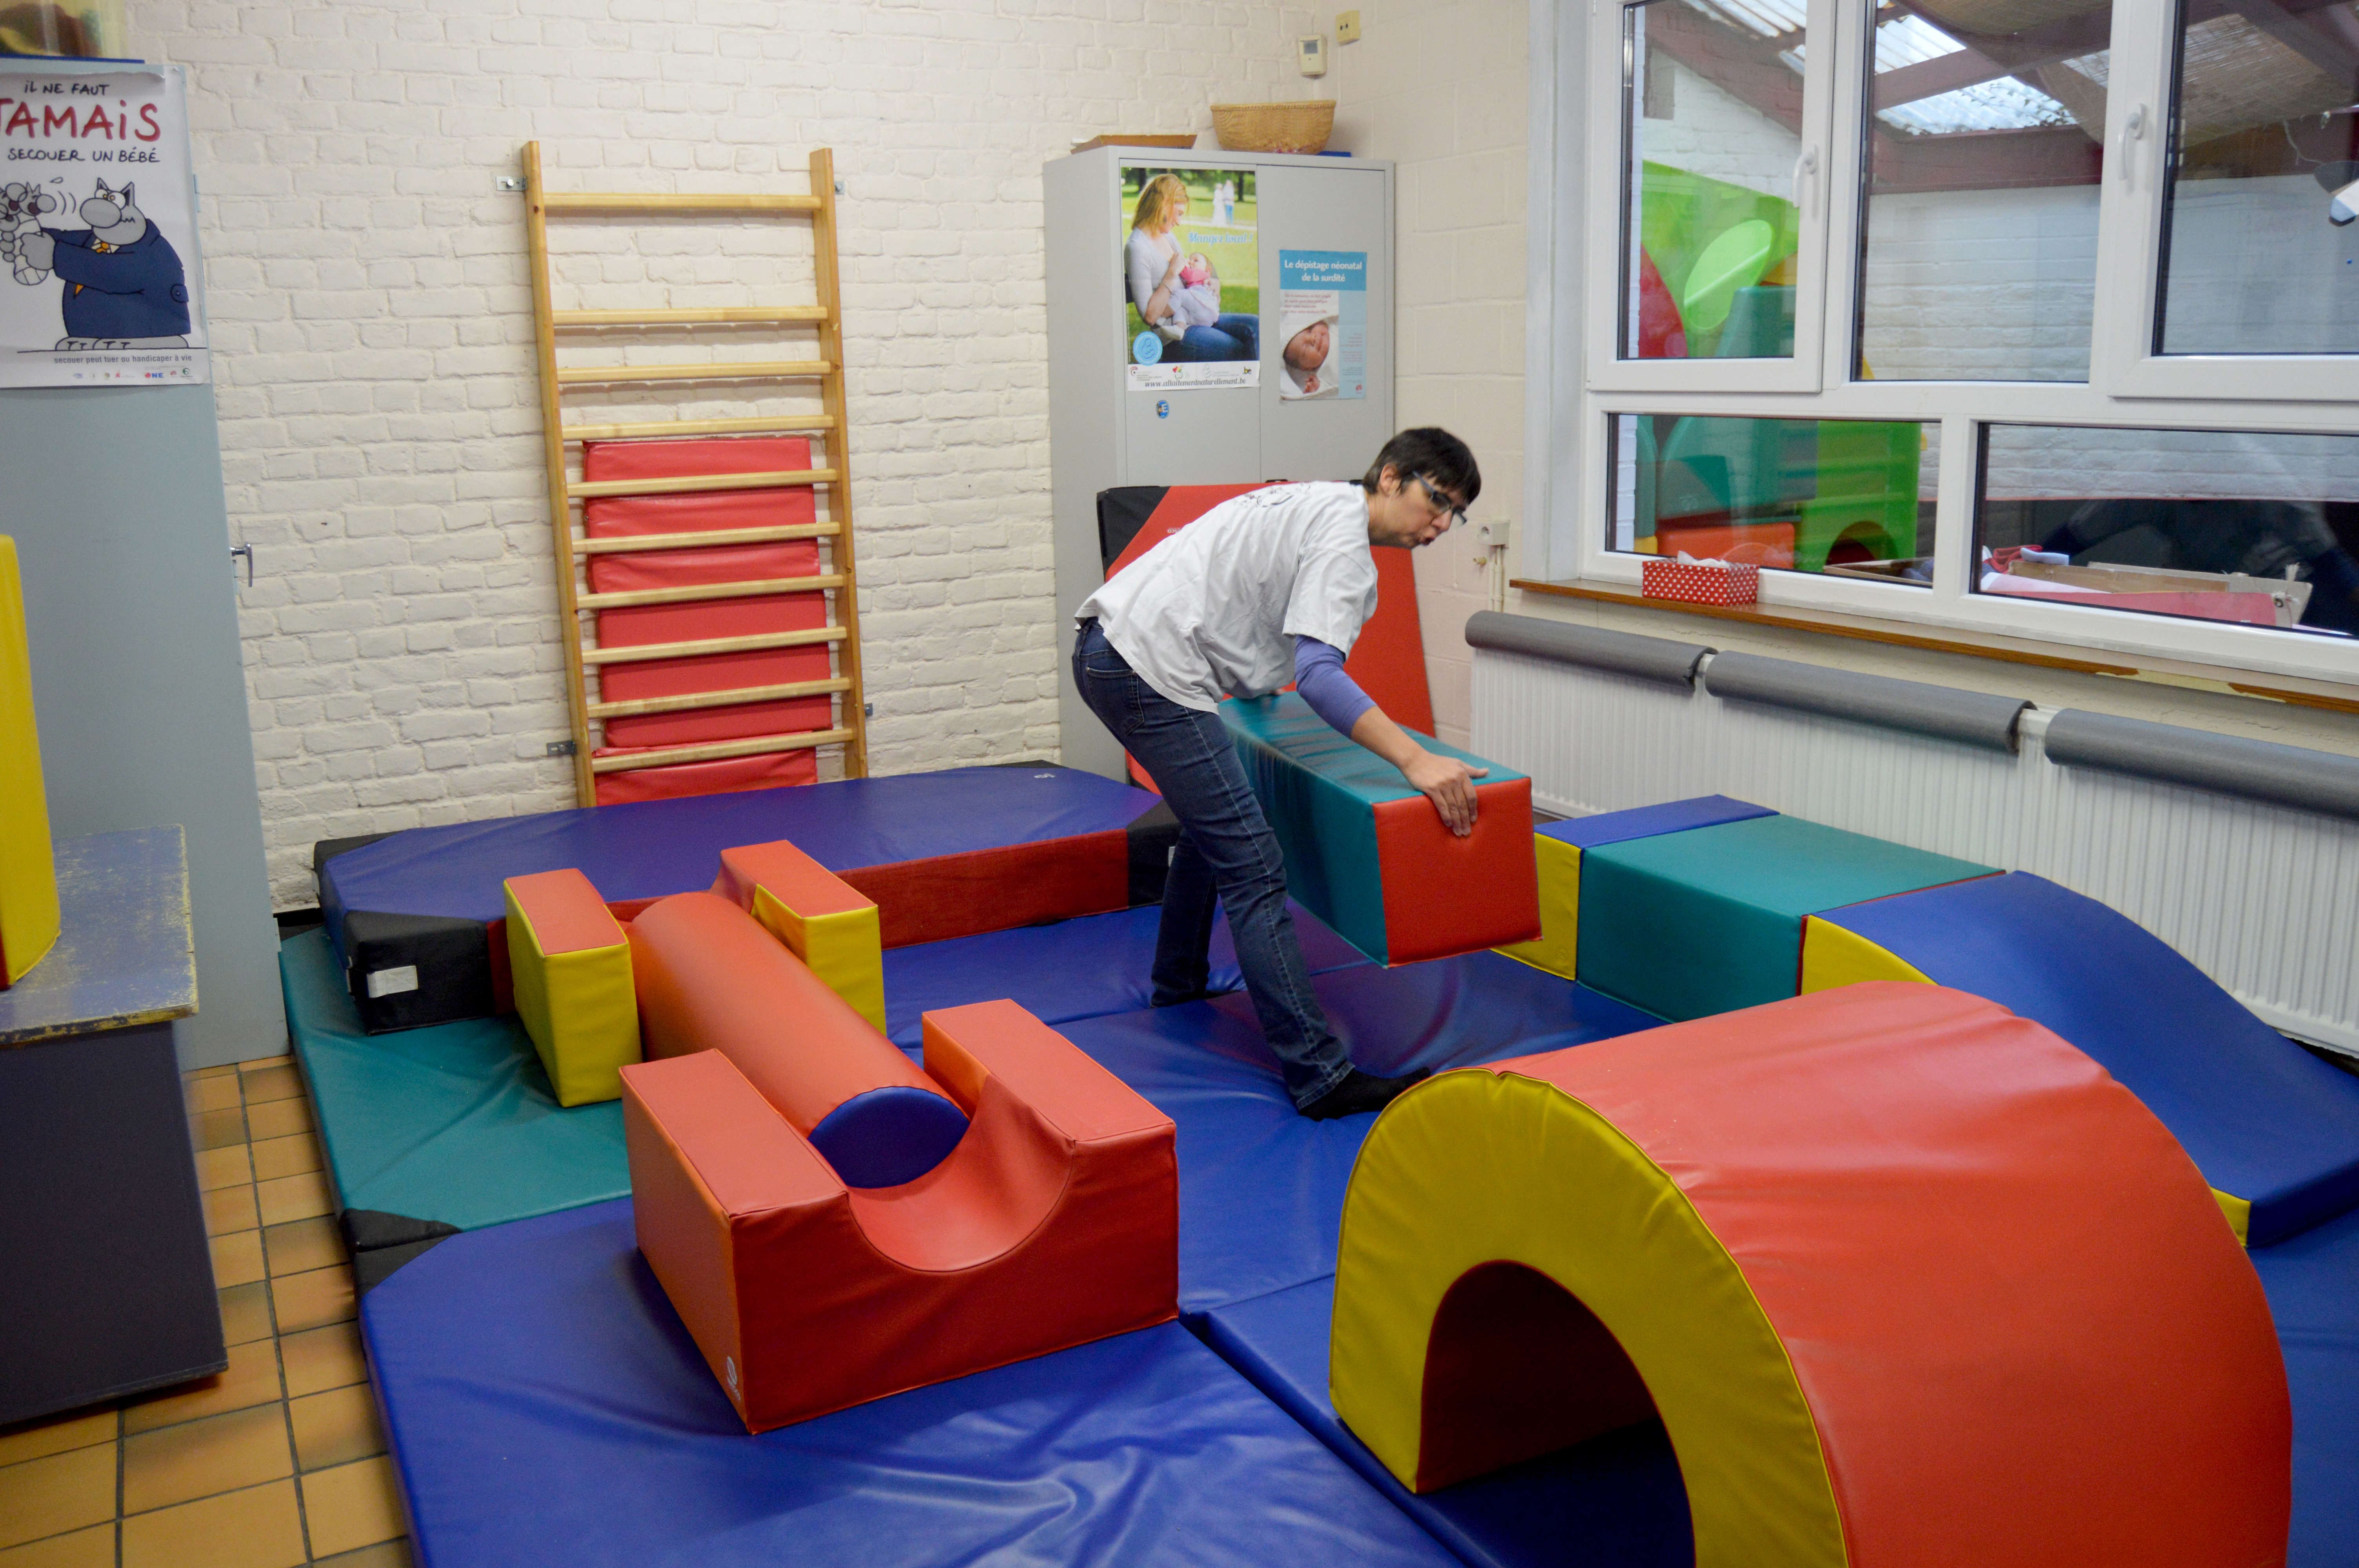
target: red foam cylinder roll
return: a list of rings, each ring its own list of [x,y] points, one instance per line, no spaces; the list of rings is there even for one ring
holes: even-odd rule
[[[806,1137],[834,1109],[857,1095],[889,1087],[917,1089],[949,1099],[914,1064],[742,908],[708,892],[664,898],[640,914],[628,926],[645,1054],[650,1060],[717,1049]]]

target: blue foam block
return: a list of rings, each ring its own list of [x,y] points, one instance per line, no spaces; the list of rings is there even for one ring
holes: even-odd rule
[[[1332,1277],[1219,1308],[1190,1322],[1205,1342],[1408,1515],[1474,1568],[1536,1568],[1539,1565],[1594,1564],[1601,1568],[1686,1568],[1693,1562],[1692,1535],[1684,1486],[1675,1454],[1659,1422],[1652,1422],[1419,1497],[1402,1486],[1334,1415],[1329,1393],[1329,1355],[1334,1285]]]
[[[1987,998],[2045,1026],[2096,1060],[2148,1106],[2180,1141],[2212,1185],[2251,1202],[2250,1241],[2265,1246],[2359,1204],[2359,1079],[2329,1066],[2277,1033],[2166,944],[2107,906],[2029,873],[2015,872],[1829,911],[1826,919],[1892,952],[1938,983]]]
[[[565,811],[404,831],[337,856],[321,870],[321,908],[339,952],[344,951],[341,925],[346,910],[491,921],[505,914],[503,879],[548,870],[580,869],[609,902],[659,896],[711,886],[723,849],[788,838],[832,871],[1125,827],[1158,803],[1153,794],[1077,770],[1047,766],[971,768]]]
[[[629,1204],[620,1202],[463,1235],[427,1251],[363,1298],[361,1324],[420,1561],[436,1568],[508,1568],[516,1563],[651,1565],[860,1564],[862,1568],[935,1568],[962,1563],[1105,1564],[1131,1568],[1423,1568],[1451,1556],[1177,1324],[1136,1332],[749,1437],[634,1247]]]
[[[1595,815],[1542,825],[1535,832],[1585,850],[1622,842],[1778,814],[1768,809],[1717,795]]]
[[[619,1100],[566,1108],[557,1103],[537,1054],[514,1016],[467,1020],[388,1034],[365,1034],[325,933],[314,929],[281,944],[280,966],[289,1033],[314,1103],[321,1142],[342,1206],[436,1220],[468,1229],[626,1195],[630,1188]]]
[[[2359,1556],[2359,1213],[2347,1214],[2251,1256],[2269,1300],[2284,1355],[2293,1409],[2293,1512],[2288,1568],[2348,1568]]]
[[[1023,927],[886,950],[882,954],[889,1038],[906,1049],[919,1044],[923,1011],[1010,997],[1052,1027],[1071,1020],[1148,1008],[1159,908],[1150,905],[1041,926]],[[1313,975],[1369,961],[1300,906],[1288,904],[1307,967]],[[1243,984],[1226,920],[1215,920],[1211,946],[1210,991],[1219,993],[1239,989]]]
[[[1344,1191],[1371,1114],[1315,1122],[1295,1113],[1246,996],[1237,994],[1173,1008],[1104,1016],[1061,1025],[1060,1032],[1174,1119],[1180,1184],[1180,1305],[1193,1312],[1300,1283],[1332,1272]],[[1380,1075],[1473,1064],[1547,1051],[1658,1026],[1659,1021],[1572,983],[1495,954],[1484,953],[1388,969],[1362,965],[1316,977],[1312,987],[1357,1065]]]

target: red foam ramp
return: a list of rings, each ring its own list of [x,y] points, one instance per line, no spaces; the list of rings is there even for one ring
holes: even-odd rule
[[[1432,708],[1418,607],[1413,557],[1408,550],[1373,549],[1379,578],[1378,605],[1345,661],[1345,671],[1386,715],[1403,727],[1426,734],[1433,733]],[[1163,539],[1217,504],[1264,486],[1256,484],[1171,486],[1106,571],[1109,579]],[[1156,786],[1134,760],[1128,764],[1134,781],[1150,789]]]

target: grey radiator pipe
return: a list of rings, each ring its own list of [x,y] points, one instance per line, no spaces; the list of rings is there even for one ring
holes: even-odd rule
[[[2077,709],[2057,712],[2048,723],[2043,747],[2050,762],[2086,767],[2349,818],[2359,818],[2359,758]]]
[[[2030,704],[2024,700],[1740,653],[1717,654],[1703,674],[1704,687],[1715,697],[1763,704],[1914,732],[1988,750],[2013,752],[2018,717]]]
[[[1691,688],[1698,663],[1713,651],[1707,646],[1499,611],[1484,611],[1471,616],[1463,633],[1470,646],[1586,667]]]

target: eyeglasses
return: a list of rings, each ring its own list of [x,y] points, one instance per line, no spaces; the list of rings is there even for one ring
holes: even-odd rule
[[[1465,509],[1436,487],[1430,478],[1423,474],[1412,476],[1425,493],[1429,509],[1437,514],[1447,514],[1452,525],[1466,522]]]

